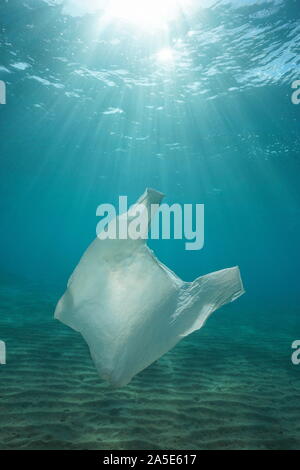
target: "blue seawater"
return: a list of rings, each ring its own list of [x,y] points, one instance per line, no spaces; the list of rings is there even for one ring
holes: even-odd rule
[[[132,1],[128,0],[128,14],[107,14],[105,2],[62,0],[12,0],[0,2],[0,79],[6,84],[6,104],[0,105],[0,189],[1,221],[0,244],[0,339],[6,343],[7,355],[6,365],[0,365],[0,449],[300,449],[300,365],[292,364],[292,342],[300,340],[299,273],[300,186],[299,182],[300,106],[292,102],[293,83],[300,79],[300,12],[297,0],[230,0],[191,2],[162,26],[130,21]],[[99,379],[84,341],[79,335],[53,319],[54,308],[72,270],[95,235],[97,206],[102,203],[117,204],[119,195],[127,195],[131,204],[149,186],[167,194],[166,203],[205,203],[205,247],[199,251],[185,251],[184,240],[161,240],[148,242],[158,257],[187,282],[202,274],[239,264],[247,294],[214,314],[202,330],[185,339],[168,354],[134,378],[126,388],[111,390]]]

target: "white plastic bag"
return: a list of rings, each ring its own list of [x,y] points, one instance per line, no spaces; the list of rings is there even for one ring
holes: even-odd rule
[[[203,276],[191,283],[183,281],[158,260],[148,248],[145,239],[131,240],[110,239],[102,240],[97,237],[84,254],[69,281],[67,289],[56,308],[55,317],[64,323],[82,334],[87,343],[100,376],[115,386],[124,386],[139,372],[158,359],[184,337],[201,328],[212,312],[223,305],[238,298],[244,291],[238,267],[226,269]],[[160,204],[163,194],[147,189],[137,203],[148,209],[151,204]],[[128,210],[129,218],[133,218],[134,210]],[[119,218],[109,223],[118,223]]]

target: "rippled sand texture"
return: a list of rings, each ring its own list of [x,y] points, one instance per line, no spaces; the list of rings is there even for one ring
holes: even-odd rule
[[[52,319],[55,299],[40,301],[36,292],[6,285],[1,291],[0,339],[7,341],[7,366],[0,366],[0,449],[147,449],[300,449],[300,369],[290,363],[291,345],[296,333],[294,322],[282,329],[270,325],[262,323],[254,329],[251,315],[243,315],[226,308],[208,322],[205,328],[180,344],[158,362],[138,375],[129,386],[119,390],[112,390],[99,380],[85,344],[79,335]]]

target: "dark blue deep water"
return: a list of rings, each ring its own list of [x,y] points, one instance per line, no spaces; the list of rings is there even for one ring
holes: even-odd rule
[[[7,365],[0,365],[0,449],[300,449],[300,367],[291,363],[292,342],[300,339],[299,272],[300,187],[299,183],[300,105],[292,104],[293,83],[300,78],[300,12],[298,0],[183,0],[177,13],[169,0],[167,10],[155,2],[145,2],[145,16],[132,0],[112,8],[113,0],[2,0],[0,7],[0,78],[6,85],[6,104],[0,105],[0,189],[1,221],[0,244],[0,339],[7,343]],[[247,294],[213,314],[204,329],[191,335],[161,359],[134,378],[126,388],[111,391],[98,377],[85,343],[78,334],[52,319],[55,305],[81,255],[95,236],[97,206],[103,202],[116,204],[119,195],[127,195],[131,204],[150,186],[166,194],[166,203],[205,203],[205,247],[199,251],[185,251],[184,241],[164,240],[149,242],[158,257],[185,281],[225,267],[239,265]]]

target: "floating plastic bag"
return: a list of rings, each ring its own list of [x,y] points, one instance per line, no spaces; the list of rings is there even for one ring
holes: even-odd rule
[[[238,267],[229,268],[200,277],[191,283],[183,281],[158,260],[147,246],[145,239],[102,239],[96,238],[84,254],[69,280],[67,290],[56,306],[55,317],[73,329],[80,332],[89,346],[91,354],[100,376],[114,386],[123,386],[129,383],[134,376],[155,361],[172,348],[184,337],[201,328],[211,313],[223,305],[238,298],[244,291]],[[164,195],[148,188],[144,194],[126,215],[129,221],[135,219],[135,207],[143,207],[148,210],[152,204],[160,204]],[[110,222],[114,227],[120,223],[122,216]]]

